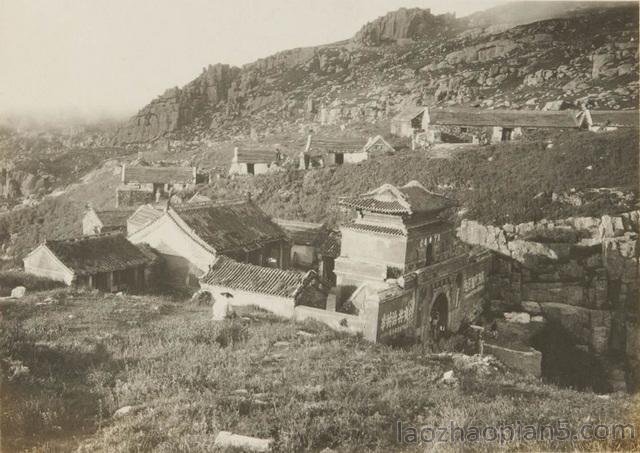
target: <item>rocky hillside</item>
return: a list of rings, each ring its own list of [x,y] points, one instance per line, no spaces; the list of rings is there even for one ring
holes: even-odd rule
[[[218,64],[204,68],[199,76],[183,87],[170,89],[143,108],[116,133],[117,143],[145,143],[162,137],[201,142],[211,139],[263,137],[284,132],[300,134],[303,129],[323,124],[376,123],[385,130],[385,121],[407,102],[472,105],[486,107],[541,108],[549,101],[562,100],[585,103],[597,108],[621,109],[636,106],[638,99],[638,8],[636,3],[589,4],[589,6],[555,4],[547,10],[538,5],[534,9],[505,7],[460,19],[447,15],[433,15],[428,10],[400,9],[363,26],[350,40],[323,46],[284,51],[239,68]]]

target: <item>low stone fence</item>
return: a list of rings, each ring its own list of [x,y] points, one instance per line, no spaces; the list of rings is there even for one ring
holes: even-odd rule
[[[540,377],[541,375],[541,369],[542,353],[532,348],[528,351],[519,351],[492,344],[486,343],[484,345],[484,353],[493,355],[505,365],[508,367],[529,375]]]
[[[293,318],[297,321],[301,321],[309,319],[314,319],[327,325],[334,330],[356,334],[364,332],[365,322],[359,316],[321,309],[301,305],[295,306]]]

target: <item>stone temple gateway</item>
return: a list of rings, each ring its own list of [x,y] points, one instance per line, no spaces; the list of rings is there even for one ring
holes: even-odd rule
[[[387,184],[363,195],[342,199],[340,205],[355,212],[355,219],[341,227],[342,239],[341,255],[336,259],[334,271],[337,279],[336,302],[337,311],[354,313],[364,321],[364,337],[373,341],[384,341],[400,335],[415,337],[428,341],[434,328],[450,331],[456,331],[464,321],[472,322],[482,310],[485,288],[491,265],[491,255],[488,251],[467,246],[456,239],[451,210],[457,205],[446,197],[429,192],[417,182],[413,181],[400,188]]]

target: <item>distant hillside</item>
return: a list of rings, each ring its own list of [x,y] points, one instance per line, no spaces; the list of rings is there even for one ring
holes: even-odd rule
[[[596,2],[590,1],[586,2],[566,1],[509,1],[495,7],[482,11],[474,13],[464,18],[470,26],[479,27],[484,27],[501,24],[519,25],[571,15],[577,12],[583,12],[590,9],[599,9],[625,6],[635,6],[635,2],[624,2],[606,1]]]
[[[119,143],[146,143],[168,138],[181,140],[185,145],[206,144],[209,140],[257,138],[261,140],[280,133],[301,134],[305,129],[347,125],[384,123],[406,103],[433,103],[533,109],[543,107],[546,102],[560,99],[588,104],[594,107],[615,109],[636,107],[638,100],[638,3],[527,2],[502,6],[461,19],[448,15],[432,15],[429,10],[399,9],[364,25],[351,40],[322,46],[287,50],[238,68],[223,64],[209,65],[194,80],[181,88],[171,88],[144,107],[117,132],[115,141]],[[183,148],[177,145],[174,149],[178,154]]]
[[[209,185],[201,185],[197,190],[215,199],[236,198],[251,195],[268,213],[276,217],[335,223],[348,217],[338,209],[338,197],[363,193],[384,183],[403,184],[414,178],[432,190],[447,194],[459,200],[465,217],[493,224],[515,223],[544,218],[560,218],[572,215],[599,215],[630,209],[635,202],[635,198],[623,199],[625,194],[638,194],[638,137],[635,131],[619,131],[604,134],[574,133],[553,138],[554,148],[547,149],[547,138],[532,142],[487,146],[460,151],[453,159],[433,159],[421,152],[402,151],[395,155],[378,158],[353,165],[307,171],[292,170],[276,174],[232,179],[222,178]],[[72,187],[58,198],[48,198],[38,206],[0,215],[0,242],[7,253],[20,258],[42,240],[81,234],[80,221],[87,202],[99,209],[114,208],[115,189],[119,183],[117,161],[109,161],[105,166],[86,177],[84,182]],[[607,192],[599,193],[589,189],[612,187],[621,188],[621,195]]]
[[[576,200],[585,189],[617,187],[636,194],[638,189],[638,131],[619,131],[604,134],[574,133],[553,137],[553,148],[547,148],[547,139],[531,142],[495,145],[464,150],[451,159],[433,159],[421,152],[404,152],[363,162],[357,165],[348,165],[305,172],[297,171],[251,178],[221,179],[202,191],[214,198],[222,198],[250,193],[273,216],[318,221],[338,222],[346,217],[338,208],[338,197],[360,194],[386,183],[402,184],[415,179],[431,190],[445,193],[457,199],[465,210],[466,217],[492,224],[516,223],[545,218],[559,218],[575,215],[595,215],[627,209],[634,204],[633,200],[623,201],[610,194],[598,194],[587,190],[580,203],[571,199],[571,194]]]

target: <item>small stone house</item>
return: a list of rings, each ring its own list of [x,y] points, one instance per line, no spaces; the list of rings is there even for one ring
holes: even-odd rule
[[[146,243],[160,254],[163,260],[167,285],[180,287],[196,286],[199,278],[208,271],[210,265],[221,255],[229,257],[241,262],[245,262],[261,266],[287,268],[290,252],[289,240],[284,230],[276,224],[257,206],[251,201],[244,200],[217,204],[207,203],[198,204],[188,203],[178,206],[169,206],[160,217],[129,235],[129,240],[135,244]]]
[[[423,106],[409,106],[400,111],[396,116],[391,119],[390,126],[392,135],[400,137],[411,137],[416,133],[421,132],[426,130],[428,123],[425,122],[428,118],[424,115],[427,108]]]
[[[197,167],[165,166],[145,166],[141,165],[129,166],[123,164],[122,169],[121,184],[116,191],[116,207],[136,206],[149,203],[158,202],[162,199],[168,198],[169,194],[174,191],[179,191],[195,187],[197,180]]]
[[[381,135],[366,140],[358,138],[330,139],[326,139],[309,136],[305,150],[299,155],[299,169],[304,170],[321,167],[339,165],[346,163],[357,163],[378,155],[391,154],[396,151]]]
[[[281,219],[274,219],[274,222],[284,229],[290,239],[291,245],[290,263],[293,267],[305,269],[309,269],[315,266],[318,262],[318,255],[319,249],[326,236],[327,231],[323,224]]]
[[[83,235],[91,235],[114,232],[127,233],[127,220],[133,213],[134,209],[122,209],[98,211],[89,206],[82,220],[82,225]]]
[[[264,267],[246,263],[241,263],[220,255],[200,280],[201,291],[208,291],[212,295],[214,302],[225,298],[230,305],[241,306],[257,306],[278,315],[290,318],[294,317],[294,308],[298,305],[305,305],[320,308],[325,308],[327,296],[327,292],[314,271],[303,273],[296,271]]]
[[[596,132],[610,131],[619,129],[620,128],[640,128],[640,118],[638,110],[591,110],[587,112],[587,119],[589,126],[589,130]]]
[[[234,147],[234,154],[229,171],[229,175],[258,175],[281,170],[281,165],[283,160],[280,152],[266,148],[258,148]]]
[[[155,254],[147,247],[134,245],[121,234],[101,234],[74,239],[47,241],[37,247],[24,258],[24,269],[26,273],[63,282],[68,285],[91,288],[112,292],[125,290],[134,292],[144,290],[150,277],[151,269],[156,259]]]
[[[523,131],[537,129],[585,129],[587,125],[584,112],[573,110],[549,111],[515,110],[486,110],[462,108],[436,108],[425,111],[427,142],[433,143],[442,142],[459,142],[496,143],[516,140],[523,136]]]

